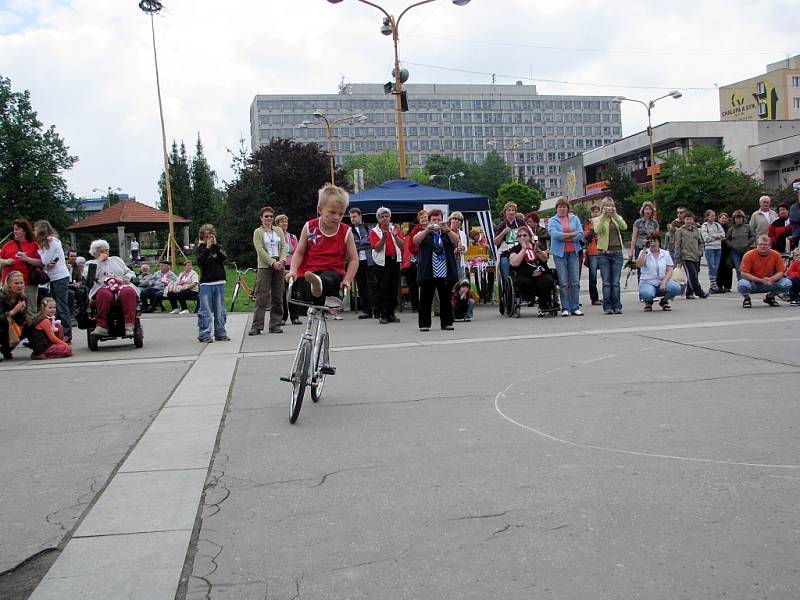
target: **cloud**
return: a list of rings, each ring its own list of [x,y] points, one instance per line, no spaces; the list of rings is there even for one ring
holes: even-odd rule
[[[660,96],[659,90],[550,83],[542,79],[641,86],[711,87],[755,75],[795,45],[798,18],[791,2],[693,1],[622,3],[602,0],[547,2],[527,0],[475,0],[462,9],[444,0],[409,10],[400,25],[400,56],[403,61],[479,72],[471,73],[408,65],[413,83],[446,82],[489,83],[494,72],[499,83],[512,83],[517,77],[536,84],[540,94],[624,95],[644,99]],[[168,141],[183,139],[191,153],[199,132],[210,164],[222,178],[231,179],[229,148],[236,148],[242,135],[249,145],[249,107],[256,93],[334,93],[341,76],[352,82],[388,82],[393,64],[392,39],[379,34],[382,15],[372,7],[351,0],[334,5],[322,0],[233,0],[223,3],[206,0],[164,0],[165,10],[154,18]],[[14,89],[30,89],[34,107],[46,124],[54,124],[80,161],[66,178],[78,195],[91,195],[92,188],[120,187],[145,202],[156,203],[162,156],[149,18],[138,9],[136,0],[6,0],[0,10],[0,73],[11,78]],[[653,120],[718,119],[715,90],[687,90],[681,100],[659,102]],[[642,130],[646,119],[642,107],[623,105],[624,133]],[[411,0],[379,0],[397,15]],[[595,48],[597,53],[566,48]]]

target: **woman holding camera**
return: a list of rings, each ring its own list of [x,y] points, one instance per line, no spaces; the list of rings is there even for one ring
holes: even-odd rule
[[[554,286],[554,282],[547,265],[548,259],[547,253],[540,248],[538,236],[534,236],[528,226],[522,226],[518,232],[518,243],[511,249],[509,258],[511,271],[515,274],[517,288],[523,296],[533,298],[535,295],[539,302],[539,316],[543,315],[543,309],[549,308],[551,294]]]
[[[458,279],[458,269],[455,257],[455,250],[460,242],[459,236],[447,224],[443,224],[443,212],[439,209],[432,209],[428,214],[429,224],[414,236],[413,241],[419,248],[417,267],[417,279],[420,290],[418,321],[420,331],[429,331],[431,326],[431,313],[434,291],[438,291],[440,302],[440,325],[442,330],[453,330],[453,319],[452,304],[448,301],[453,286]]]
[[[674,263],[670,253],[666,250],[661,249],[660,242],[660,232],[654,231],[644,243],[644,247],[637,258],[636,265],[640,271],[639,292],[640,298],[645,302],[644,311],[651,312],[654,299],[661,296],[659,304],[663,311],[671,311],[669,300],[680,294],[682,288],[678,283],[671,280]]]
[[[627,230],[627,225],[622,217],[616,212],[614,200],[607,196],[601,202],[601,215],[592,219],[594,232],[597,236],[598,260],[598,265],[603,281],[603,306],[605,315],[622,314],[620,280],[623,263],[623,244],[621,232]]]

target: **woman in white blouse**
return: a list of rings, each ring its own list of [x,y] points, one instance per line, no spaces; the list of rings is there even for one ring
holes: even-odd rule
[[[663,311],[671,311],[669,300],[681,293],[681,287],[677,282],[671,281],[674,263],[670,253],[660,248],[660,234],[657,230],[648,237],[643,248],[637,258],[636,265],[640,270],[639,293],[641,300],[645,303],[644,312],[651,312],[654,299],[661,296],[659,304]]]
[[[188,314],[187,300],[198,300],[199,292],[199,276],[197,272],[193,270],[193,263],[188,259],[184,264],[184,268],[178,277],[176,281],[168,285],[167,297],[172,307],[171,314]]]

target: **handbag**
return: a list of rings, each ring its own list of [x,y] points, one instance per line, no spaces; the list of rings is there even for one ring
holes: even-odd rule
[[[685,286],[687,279],[686,274],[682,264],[681,264],[673,268],[671,279],[677,283]]]
[[[7,316],[9,331],[8,335],[9,347],[13,349],[19,344],[22,334],[22,329],[18,323],[10,316]]]
[[[29,270],[29,280],[32,285],[39,285],[46,284],[50,282],[50,278],[42,267],[31,267]],[[16,243],[20,252],[24,252],[21,245],[17,240]]]

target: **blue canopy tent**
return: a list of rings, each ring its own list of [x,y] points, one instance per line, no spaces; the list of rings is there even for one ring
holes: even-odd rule
[[[430,205],[447,207],[447,213],[457,210],[463,213],[475,213],[487,239],[491,240],[493,232],[489,200],[484,196],[463,192],[446,190],[423,185],[409,179],[387,181],[376,187],[350,196],[350,206],[359,208],[363,214],[375,214],[380,207],[384,206],[390,209],[393,215],[399,214],[414,215],[420,210]],[[491,242],[489,246],[492,256],[496,259],[494,246]]]

